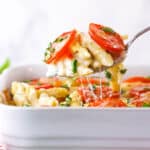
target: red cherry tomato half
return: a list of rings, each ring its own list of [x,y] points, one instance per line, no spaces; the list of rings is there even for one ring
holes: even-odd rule
[[[35,85],[34,84],[35,89],[38,89],[36,90],[41,89],[48,89],[54,87],[52,85],[47,83],[48,84],[41,84],[37,85],[39,84]]]
[[[130,90],[129,95],[132,97],[138,97],[143,93],[150,92],[150,85],[139,85],[134,87]]]
[[[106,84],[108,82],[104,79],[93,78],[83,77],[79,77],[81,78],[77,78],[75,82],[76,82],[76,84],[80,85],[84,84],[82,85],[94,84],[98,85],[102,84]]]
[[[120,35],[111,29],[112,28],[106,27],[102,25],[91,23],[90,22],[89,29],[89,34],[92,39],[105,50],[112,54],[112,55],[116,56],[120,56],[120,55],[125,49],[125,45]]]
[[[127,105],[119,98],[103,98],[105,99],[94,101],[89,103],[89,107],[127,107]]]
[[[84,102],[91,102],[96,101],[101,99],[101,100],[109,97],[110,98],[119,98],[120,96],[119,92],[113,92],[110,88],[105,86],[101,87],[97,86],[99,87],[95,87],[94,89],[90,89],[89,87],[79,87],[78,89],[78,93],[79,93],[81,97]]]
[[[44,89],[48,89],[53,87],[50,83],[46,83],[42,82],[44,83],[40,82],[40,80],[39,79],[35,79],[30,81],[29,80],[29,84],[33,86],[34,86],[34,88],[38,90],[39,89],[43,88]]]
[[[36,85],[39,81],[39,79],[33,79],[34,80],[30,80],[28,83],[31,85]]]
[[[127,83],[138,82],[146,83],[150,83],[150,78],[148,78],[141,76],[133,76],[135,77],[131,77],[123,81],[123,82]]]
[[[40,78],[38,82],[42,84],[47,84],[48,83],[55,87],[61,87],[62,85],[62,81],[57,77],[50,77],[52,78],[42,77],[44,78]]]
[[[73,43],[75,38],[76,32],[76,30],[73,30],[69,32],[66,32],[61,35],[57,38],[56,39],[52,44],[52,48],[54,49],[54,52],[50,58],[46,60],[47,65],[48,64],[52,63],[56,63],[61,59],[68,57],[68,58],[72,58],[72,53],[70,49],[71,44]],[[59,50],[58,48],[59,46]]]

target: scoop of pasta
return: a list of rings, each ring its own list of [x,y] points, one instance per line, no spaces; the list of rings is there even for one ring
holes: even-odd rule
[[[69,77],[79,76],[92,74],[99,71],[104,69],[105,67],[109,67],[113,66],[120,56],[114,56],[116,55],[110,53],[98,44],[87,34],[75,31],[74,39],[68,46],[68,42],[69,40],[68,35],[64,37],[58,37],[50,46],[47,50],[45,56],[45,61],[48,65],[48,69],[47,76],[53,76],[55,75]],[[123,56],[122,53],[119,55]]]

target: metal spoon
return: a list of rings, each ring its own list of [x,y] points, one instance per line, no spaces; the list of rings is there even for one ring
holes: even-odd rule
[[[120,55],[122,56],[120,56],[114,60],[114,62],[112,66],[103,66],[100,68],[95,69],[93,73],[91,74],[86,74],[81,76],[96,75],[98,73],[99,73],[112,67],[124,61],[127,55],[128,51],[128,50],[134,42],[134,41],[140,37],[142,35],[149,31],[150,31],[150,26],[149,26],[140,31],[130,40],[129,41],[126,45],[125,48],[126,46],[126,48],[122,54]],[[62,76],[59,75],[59,77],[65,77],[70,78],[75,77],[80,75],[68,76],[64,76],[60,75]]]

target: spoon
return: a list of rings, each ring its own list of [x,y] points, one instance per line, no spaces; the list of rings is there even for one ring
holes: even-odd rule
[[[147,32],[150,31],[150,26],[147,27],[140,31],[136,34],[135,34],[131,40],[128,40],[130,41],[126,44],[126,48],[123,54],[115,60],[113,65],[111,66],[103,66],[100,70],[99,72],[101,72],[110,68],[116,65],[117,64],[118,64],[124,61],[128,52],[129,49],[134,42],[136,40],[141,36]]]
[[[86,74],[81,76],[83,76],[94,75],[98,73],[103,72],[103,71],[108,69],[124,61],[125,60],[129,49],[134,42],[134,41],[147,32],[150,31],[150,26],[147,27],[140,31],[136,34],[135,34],[131,40],[129,40],[129,42],[124,46],[126,47],[124,51],[122,52],[121,56],[120,56],[114,60],[114,61],[113,65],[109,66],[101,66],[101,68],[95,69],[93,73],[91,74]],[[59,75],[59,77],[60,77],[70,78],[75,77],[80,75],[68,76]],[[48,76],[50,76],[49,74]],[[53,76],[52,74],[51,76]]]

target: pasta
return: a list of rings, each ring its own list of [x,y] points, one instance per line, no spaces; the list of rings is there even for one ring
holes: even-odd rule
[[[110,80],[107,75],[105,78],[95,77],[88,77],[66,78],[45,78],[33,80],[26,82],[25,81],[19,82],[13,82],[11,87],[11,91],[7,90],[0,94],[0,98],[1,102],[8,105],[12,105],[26,107],[150,107],[150,78],[141,76],[130,77],[127,79],[120,82],[119,87],[117,84],[119,83],[117,78]],[[114,71],[119,73],[122,67],[120,64],[116,67],[109,70],[111,74]],[[118,76],[122,76],[121,74]],[[115,75],[115,77],[117,76],[119,75]]]
[[[115,60],[123,55],[124,55],[125,46],[122,40],[128,38],[125,36],[121,37],[121,36],[110,28],[104,26],[101,30],[101,25],[91,24],[90,23],[89,30],[89,34],[86,34],[75,30],[68,32],[64,33],[55,39],[50,45],[47,49],[45,55],[45,62],[49,65],[48,69],[47,76],[52,76],[54,75],[72,77],[92,74],[99,71],[103,67],[110,67],[114,65]],[[96,27],[99,26],[98,28]]]
[[[91,23],[89,26],[88,34],[83,33],[76,30],[69,31],[64,33],[59,36],[51,43],[50,42],[45,54],[45,63],[48,64],[48,68],[47,77],[39,79],[18,82],[14,81],[11,86],[11,91],[7,90],[0,96],[0,100],[2,103],[5,102],[10,105],[21,106],[44,107],[141,107],[150,105],[150,79],[145,77],[139,77],[135,79],[129,79],[122,82],[122,77],[126,70],[122,64],[116,64],[116,60],[124,56],[126,47],[123,41],[127,36],[121,36],[115,31],[109,27],[97,24]],[[109,69],[105,70],[105,77],[100,77],[88,76],[99,72],[103,67],[109,67]]]

